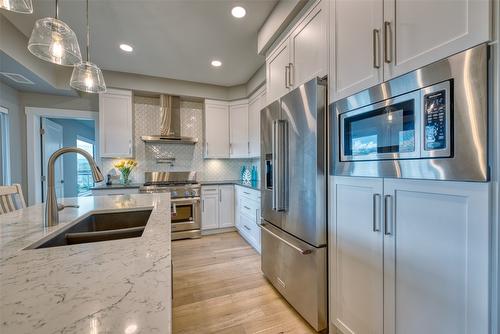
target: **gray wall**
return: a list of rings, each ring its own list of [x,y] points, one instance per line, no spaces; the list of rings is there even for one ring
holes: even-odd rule
[[[50,118],[50,120],[61,125],[63,128],[63,146],[67,147],[72,146],[76,146],[76,143],[78,136],[95,141],[95,124],[91,127],[77,120]],[[77,154],[67,154],[63,156],[63,165],[64,173],[63,171],[64,185],[64,197],[78,197],[77,186]],[[94,122],[88,121],[84,123],[92,123]]]

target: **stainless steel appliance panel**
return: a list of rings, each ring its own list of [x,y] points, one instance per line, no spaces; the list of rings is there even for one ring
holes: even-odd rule
[[[275,162],[276,157],[273,153],[276,145],[276,122],[279,121],[281,113],[279,101],[275,101],[261,111],[261,116],[260,120],[261,126],[261,130],[260,134],[261,138],[261,157],[260,161],[261,167],[261,215],[264,219],[277,225],[281,225],[282,213],[274,210],[275,206],[275,182],[274,178],[276,177]]]
[[[381,177],[485,182],[489,180],[488,149],[487,141],[488,137],[488,46],[483,44],[424,67],[336,102],[330,106],[331,134],[338,134],[331,138],[330,155],[330,175]],[[425,154],[418,159],[360,161],[342,161],[340,149],[340,132],[335,130],[340,128],[339,118],[341,114],[405,94],[412,91],[421,90],[425,93],[425,88],[439,84],[450,81],[449,93],[453,107],[449,110],[450,128],[448,132],[451,136],[448,141],[451,145],[449,151]]]
[[[261,264],[262,270],[266,277],[271,283],[316,331],[321,331],[327,327],[327,251],[327,247],[315,248],[300,240],[293,237],[268,223],[264,222],[261,226],[261,244],[262,260]]]
[[[285,176],[285,183],[282,187],[286,204],[281,223],[276,225],[296,237],[316,247],[326,245],[327,240],[326,231],[326,134],[326,86],[320,78],[308,82],[292,91],[281,99],[282,117],[284,125],[283,137],[285,141],[284,148],[288,153],[281,158],[285,160],[284,169],[280,174]]]

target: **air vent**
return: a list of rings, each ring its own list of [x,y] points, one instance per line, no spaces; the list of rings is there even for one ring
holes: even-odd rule
[[[24,84],[28,84],[32,85],[35,83],[24,76],[20,74],[14,73],[0,72],[2,75],[17,83]]]

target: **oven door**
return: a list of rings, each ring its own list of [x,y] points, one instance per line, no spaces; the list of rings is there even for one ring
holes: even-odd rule
[[[341,145],[340,154],[341,161],[391,160],[404,159],[414,159],[420,157],[421,117],[421,98],[420,91],[413,92],[358,109],[350,111],[340,115],[340,141]]]
[[[191,198],[171,199],[171,218],[172,232],[185,231],[197,229],[201,229],[200,197]]]

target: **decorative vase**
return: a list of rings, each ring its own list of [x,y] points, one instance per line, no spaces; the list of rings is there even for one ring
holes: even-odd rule
[[[120,180],[121,184],[126,185],[130,184],[131,180],[130,179],[130,174],[128,173],[122,173],[121,176]]]

